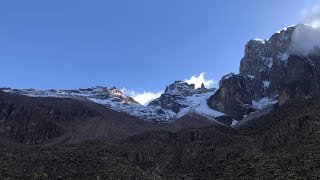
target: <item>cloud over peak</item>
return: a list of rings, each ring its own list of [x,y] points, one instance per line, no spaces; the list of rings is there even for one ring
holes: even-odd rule
[[[163,92],[164,91],[156,92],[148,91],[138,92],[124,88],[120,90],[125,94],[131,97],[136,101],[143,105],[146,105],[153,100],[160,97]],[[189,84],[195,84],[195,88],[200,88],[202,83],[204,83],[205,87],[209,88],[210,87],[214,84],[218,82],[211,79],[206,79],[205,76],[206,73],[201,72],[199,76],[193,76],[189,79],[186,79],[185,82],[187,82]]]
[[[189,84],[195,84],[195,88],[200,88],[202,83],[203,83],[205,87],[210,88],[208,87],[212,87],[212,85],[217,83],[217,81],[210,79],[206,79],[205,76],[206,73],[202,72],[199,76],[195,76],[195,75],[190,78],[191,79],[186,79],[185,82],[187,82]]]
[[[141,93],[136,92],[131,90],[126,90],[128,89],[125,88],[121,89],[122,92],[127,95],[133,98],[134,100],[143,105],[146,105],[153,100],[161,96],[162,92],[157,92],[145,91]]]
[[[301,22],[309,25],[315,28],[319,27],[320,25],[320,6],[318,3],[316,6],[315,4],[312,8],[308,9],[307,8],[303,9],[301,13],[302,17],[301,18]]]

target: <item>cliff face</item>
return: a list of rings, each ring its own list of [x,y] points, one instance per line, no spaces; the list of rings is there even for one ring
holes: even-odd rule
[[[283,79],[279,93],[279,100],[280,106],[286,101],[290,99],[305,98],[310,98],[320,96],[320,73],[319,68],[320,56],[316,56],[310,55],[308,57],[294,56],[294,55],[289,57],[287,64],[287,68],[285,74],[286,79]]]
[[[285,29],[276,33],[268,40],[250,40],[245,47],[245,54],[240,64],[240,74],[231,76],[226,79],[226,75],[220,82],[218,91],[209,99],[208,103],[211,107],[227,114],[238,120],[247,115],[253,111],[263,109],[273,105],[279,101],[280,105],[289,99],[314,97],[319,95],[319,66],[320,51],[318,47],[314,47],[311,51],[306,54],[301,54],[296,41],[296,31],[303,29],[306,37],[310,36],[310,32],[315,33],[312,27],[304,25],[297,25]],[[303,32],[300,36],[304,36]]]
[[[187,97],[190,97],[197,94],[199,95],[207,93],[213,92],[216,90],[214,89],[208,89],[203,86],[201,88],[195,89],[195,85],[193,84],[189,84],[183,81],[175,81],[175,82],[166,87],[165,91],[161,96],[161,97],[156,99],[149,103],[149,106],[157,106],[161,107],[161,109],[169,110],[175,113],[179,113],[182,109],[187,107],[191,105],[189,103],[185,101]]]
[[[208,104],[211,108],[216,109],[219,111],[223,112],[236,119],[242,119],[243,116],[251,112],[249,97],[249,96],[246,90],[246,86],[245,79],[240,75],[239,75],[230,74],[224,77],[223,77],[219,84],[219,88],[215,94],[208,99]]]

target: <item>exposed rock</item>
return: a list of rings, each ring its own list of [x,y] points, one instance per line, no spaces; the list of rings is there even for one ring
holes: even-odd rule
[[[320,80],[319,76],[320,68],[320,48],[316,47],[310,51],[308,56],[303,54],[299,55],[289,55],[300,51],[301,47],[297,45],[302,42],[295,42],[296,35],[295,31],[303,29],[307,40],[310,40],[309,33],[320,33],[311,27],[306,25],[297,25],[282,30],[276,33],[268,40],[261,40],[257,39],[249,41],[245,48],[245,54],[240,64],[240,73],[237,78],[231,78],[235,75],[230,74],[223,77],[219,84],[220,88],[208,102],[214,108],[227,114],[241,119],[241,115],[245,115],[251,112],[249,105],[253,104],[251,107],[257,110],[275,105],[278,98],[280,105],[289,99],[314,97],[319,95],[320,90],[319,85]],[[228,94],[232,94],[234,97],[228,97]],[[300,36],[304,35],[302,32]]]
[[[212,95],[207,93],[214,93],[216,89],[212,88],[205,88],[203,84],[200,88],[195,89],[195,85],[193,84],[189,84],[185,82],[181,81],[175,81],[174,83],[168,86],[167,87],[164,93],[158,98],[149,103],[148,106],[156,106],[162,109],[163,110],[167,110],[172,112],[176,114],[171,118],[180,118],[182,114],[183,115],[190,113],[196,113],[196,109],[204,103],[201,101],[205,101],[204,102],[208,99],[202,99]],[[186,110],[186,108],[190,108],[190,112],[182,112],[182,110]],[[174,117],[177,116],[179,117]],[[213,118],[215,117],[210,117]]]
[[[170,122],[188,113],[193,113],[196,109],[200,109],[201,114],[208,114],[202,112],[205,110],[210,113],[210,117],[213,118],[212,114],[214,110],[202,106],[210,96],[214,93],[215,89],[213,88],[205,88],[203,84],[200,88],[195,89],[195,85],[181,81],[177,81],[167,87],[165,93],[162,94],[160,98],[154,100],[146,106],[140,104],[130,97],[126,95],[120,90],[115,87],[108,89],[107,87],[99,86],[84,89],[74,90],[57,90],[53,89],[49,90],[23,89],[18,89],[2,88],[3,91],[15,94],[19,94],[31,97],[46,97],[67,98],[93,102],[95,103],[104,105],[113,110],[133,116],[146,121],[155,123],[157,124],[163,122]]]
[[[120,90],[115,87],[112,87],[109,91],[108,89],[104,92],[108,92],[111,96],[118,98],[120,102],[132,104],[132,103],[135,104],[140,104],[131,97],[127,96]]]
[[[172,125],[176,128],[174,129],[179,130],[187,128],[197,128],[209,126],[218,125],[223,125],[220,123],[216,123],[218,122],[211,119],[201,116],[197,114],[189,114],[187,115],[182,117],[173,122],[173,124]]]
[[[281,31],[276,33],[268,40],[263,41],[259,40],[252,40],[248,42],[245,48],[245,53],[244,57],[241,61],[240,66],[240,74],[244,76],[249,75],[253,76],[264,81],[265,80],[269,80],[270,70],[274,63],[275,62],[285,60],[285,56],[289,47],[291,43],[291,38],[295,28],[295,26],[289,27]]]
[[[171,110],[173,112],[177,113],[183,108],[187,107],[188,105],[179,103],[185,98],[183,96],[176,94],[177,95],[167,94],[165,93],[161,95],[159,99],[157,99],[149,103],[149,106],[159,106],[163,109],[167,110]]]
[[[204,83],[201,84],[201,89],[205,89]]]
[[[183,81],[175,81],[174,83],[169,85],[169,86],[166,87],[165,92],[165,93],[173,95],[177,95],[188,96],[191,94],[192,90],[196,89],[194,84],[189,84]]]
[[[121,139],[137,133],[148,130],[153,129],[152,125],[144,121],[122,113],[116,112],[104,106],[81,100],[58,98],[35,98],[2,92],[0,92],[0,105],[1,109],[0,114],[0,136],[4,136],[25,144],[36,144],[76,142],[92,139],[99,139],[112,140]]]
[[[240,75],[229,74],[222,78],[222,79],[219,83],[219,88],[215,94],[208,100],[208,105],[212,108],[219,111],[223,112],[234,118],[239,120],[243,118],[243,116],[251,112],[253,110],[250,108],[251,102],[249,96],[246,90],[246,84],[244,78]]]
[[[270,64],[272,64],[273,59],[270,58],[272,57],[265,57],[264,54],[267,53],[266,46],[265,42],[263,42],[255,40],[250,40],[245,47],[245,55],[243,59],[241,60],[240,69],[240,74],[244,76],[250,75],[255,77],[259,79],[266,80],[268,79],[268,72]]]
[[[269,92],[272,93],[278,92],[281,87],[281,84],[285,77],[286,69],[286,61],[276,61],[272,67],[270,71],[270,75],[269,82],[270,80]]]
[[[245,48],[245,53],[244,57],[241,61],[240,66],[240,75],[244,76],[247,83],[247,87],[249,95],[251,100],[259,99],[268,95],[275,95],[278,90],[279,90],[285,70],[285,62],[289,56],[288,51],[291,45],[292,36],[296,26],[292,26],[278,32],[271,36],[272,37],[268,40],[263,41],[259,40],[253,40],[249,41]],[[268,82],[270,85],[266,87],[262,90],[258,82],[259,80],[263,82]],[[254,77],[256,83],[252,85],[252,78],[245,78],[249,76],[250,77]],[[257,89],[257,91],[252,91],[252,89]]]
[[[320,96],[320,75],[318,70],[316,70],[320,68],[317,65],[320,60],[320,56],[314,56],[304,57],[295,55],[291,55],[287,61],[287,65],[285,77],[282,82],[281,90],[279,96],[281,106],[286,100],[290,99],[309,98],[313,97]]]
[[[259,110],[255,112],[250,113],[249,115],[245,117],[241,120],[234,126],[232,127],[238,128],[244,126],[245,126],[246,123],[250,123],[250,121],[252,121],[256,120],[265,115],[269,114],[274,108],[275,107],[271,106],[270,107],[262,109],[263,110]]]
[[[253,76],[244,76],[246,91],[248,94],[250,100],[257,99],[258,99],[268,94],[268,88],[264,87],[264,82],[260,79],[256,78]]]
[[[320,175],[319,163],[320,155],[319,133],[320,129],[320,101],[315,99],[305,99],[300,102],[288,102],[267,115],[251,121],[246,126],[236,129],[225,126],[212,126],[204,128],[186,129],[177,132],[159,131],[147,132],[130,137],[124,140],[110,143],[105,141],[89,141],[78,144],[70,144],[51,147],[30,149],[26,151],[11,152],[0,148],[0,179],[33,179],[37,178],[58,179],[295,179],[317,179]],[[192,119],[188,120],[185,125],[193,124]]]

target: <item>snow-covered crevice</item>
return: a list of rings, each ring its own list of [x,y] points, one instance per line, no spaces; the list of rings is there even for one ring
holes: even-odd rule
[[[272,67],[273,63],[273,58],[269,57],[261,57],[262,60],[266,66],[270,69]]]
[[[278,103],[278,100],[266,97],[263,98],[258,100],[253,100],[252,103],[252,107],[255,109],[259,110],[272,106],[277,103]]]
[[[248,75],[246,76],[252,79],[256,78],[254,77],[256,76]]]
[[[282,61],[287,61],[289,57],[289,54],[287,53],[280,53],[277,55],[278,56],[276,57]]]
[[[270,85],[270,81],[263,81],[263,87],[267,89],[267,87],[268,89]]]
[[[236,120],[233,120],[231,126],[234,126],[238,124],[240,122]]]

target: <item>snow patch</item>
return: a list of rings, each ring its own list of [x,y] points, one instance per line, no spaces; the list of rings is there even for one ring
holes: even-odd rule
[[[256,41],[260,42],[264,44],[266,43],[266,40],[263,40],[259,38],[255,38],[254,41]]]
[[[252,104],[253,108],[260,110],[273,105],[277,103],[279,101],[277,100],[271,99],[267,97],[265,97],[257,101],[253,100],[255,101],[252,101]]]
[[[256,76],[248,75],[246,76],[252,79],[256,78],[254,77]]]
[[[239,121],[235,120],[233,120],[231,126],[236,126],[234,125],[238,124]]]
[[[295,27],[297,25],[293,24],[294,25],[291,25],[280,30],[275,33],[279,34],[284,31],[285,31],[289,28]]]
[[[189,106],[185,108],[181,109],[181,110],[176,116],[176,118],[179,118],[187,114],[192,113],[196,113],[196,114],[208,116],[214,119],[216,117],[225,116],[225,114],[214,110],[210,108],[207,104],[207,99],[209,99],[214,93],[215,92],[210,92],[208,93],[200,94],[196,94],[192,96],[187,97],[185,101],[185,104],[189,104]]]
[[[269,88],[270,84],[270,81],[263,81],[263,87],[265,88]]]
[[[273,63],[273,58],[269,58],[263,57],[262,59],[266,65],[270,68],[272,67]]]
[[[290,56],[286,53],[279,53],[277,56],[277,58],[283,61],[287,61],[287,60],[289,57]]]
[[[230,73],[222,77],[222,80],[226,80],[232,77],[233,75],[234,77],[234,73]]]

